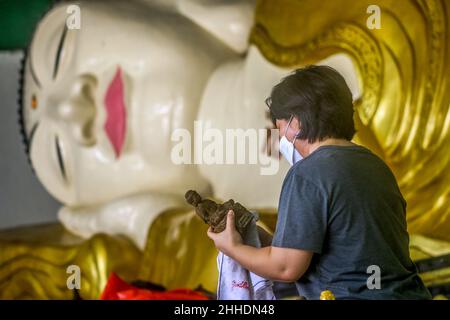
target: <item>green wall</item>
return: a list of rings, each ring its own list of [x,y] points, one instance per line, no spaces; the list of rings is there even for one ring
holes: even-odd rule
[[[54,1],[50,0],[0,0],[0,50],[11,50],[15,49],[26,48],[32,36],[36,23],[45,13]]]

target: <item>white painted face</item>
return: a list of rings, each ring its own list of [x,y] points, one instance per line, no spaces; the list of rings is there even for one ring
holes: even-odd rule
[[[26,62],[24,77],[23,113],[26,133],[30,141],[30,157],[38,177],[50,193],[65,204],[75,206],[99,203],[130,194],[148,191],[183,195],[188,187],[206,188],[206,181],[200,178],[195,167],[174,165],[170,158],[172,130],[179,127],[191,129],[196,115],[200,97],[208,77],[218,62],[231,54],[224,46],[184,18],[152,8],[116,3],[98,3],[89,1],[81,3],[81,28],[77,30],[66,30],[67,4],[55,7],[41,21],[34,36]]]

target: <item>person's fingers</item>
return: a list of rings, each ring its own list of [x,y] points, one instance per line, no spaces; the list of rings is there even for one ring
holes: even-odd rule
[[[233,210],[229,210],[228,212],[227,219],[227,228],[231,231],[235,230],[235,219]]]
[[[210,239],[214,240],[214,239],[216,235],[217,234],[213,232],[212,227],[209,227],[207,231],[207,235]]]

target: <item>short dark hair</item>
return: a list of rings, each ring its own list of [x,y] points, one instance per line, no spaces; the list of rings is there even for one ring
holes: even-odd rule
[[[277,119],[290,119],[291,116],[295,116],[301,123],[301,129],[297,137],[303,140],[307,139],[310,144],[316,141],[321,141],[327,138],[334,138],[351,140],[356,132],[355,130],[353,116],[354,111],[351,92],[346,83],[344,78],[333,68],[326,66],[321,66],[311,65],[296,70],[292,73],[284,78],[272,89],[270,97],[265,100],[269,108],[271,117],[273,122]]]

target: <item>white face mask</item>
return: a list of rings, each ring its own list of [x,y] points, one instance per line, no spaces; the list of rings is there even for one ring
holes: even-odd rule
[[[299,152],[295,149],[294,144],[296,137],[294,137],[294,139],[291,143],[286,137],[286,133],[288,129],[293,116],[292,115],[289,121],[284,134],[280,140],[280,144],[279,145],[280,151],[282,154],[284,156],[291,166],[295,163],[303,159]],[[297,136],[298,132],[296,135]]]

